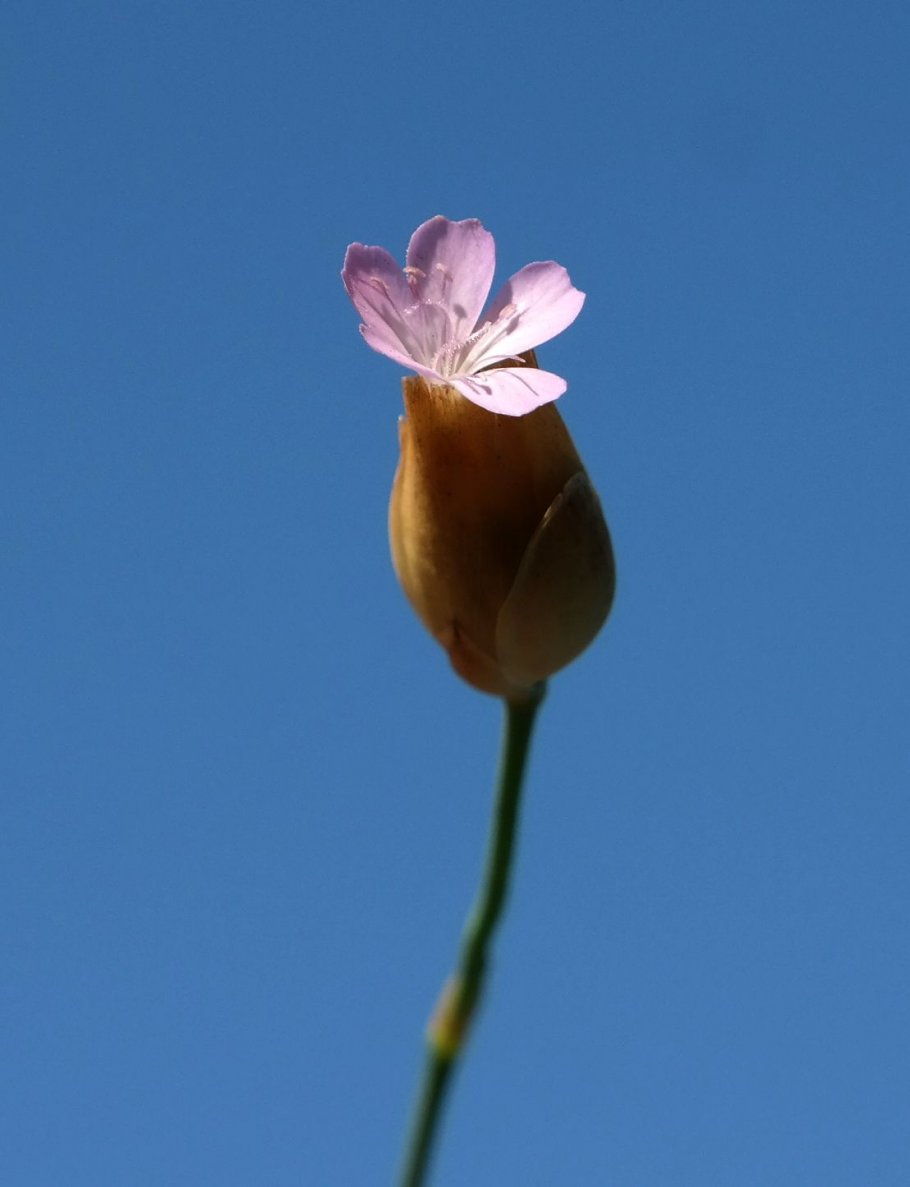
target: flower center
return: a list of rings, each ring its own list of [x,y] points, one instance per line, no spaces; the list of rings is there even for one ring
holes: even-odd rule
[[[513,303],[506,305],[493,321],[488,320],[465,337],[451,305],[452,275],[438,262],[434,270],[440,274],[441,286],[432,296],[425,289],[428,279],[427,273],[415,266],[406,266],[403,270],[414,301],[403,313],[398,335],[409,342],[411,356],[445,377],[470,376],[487,367],[511,360],[515,356],[496,350],[497,345],[514,327],[520,309]]]
[[[446,372],[447,375],[470,375],[493,363],[508,360],[513,356],[496,351],[496,346],[513,327],[513,320],[518,310],[514,304],[509,304],[501,310],[495,321],[487,321],[470,335],[467,340],[455,349],[452,359],[452,369]]]

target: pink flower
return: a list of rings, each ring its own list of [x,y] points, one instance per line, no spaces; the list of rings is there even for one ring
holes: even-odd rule
[[[354,243],[347,248],[342,276],[347,291],[363,321],[361,332],[370,347],[434,382],[451,385],[474,403],[494,413],[519,417],[563,394],[567,382],[553,373],[520,365],[519,354],[553,338],[575,320],[586,296],[573,287],[565,268],[552,261],[527,264],[510,279],[482,317],[481,312],[491,288],[495,265],[494,237],[475,219],[453,222],[439,215],[422,224],[412,235],[403,270],[385,249]]]

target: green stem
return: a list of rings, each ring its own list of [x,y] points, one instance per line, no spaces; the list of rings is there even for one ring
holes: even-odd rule
[[[470,1019],[481,998],[488,962],[488,949],[505,904],[511,872],[524,772],[535,718],[546,688],[541,683],[526,701],[505,703],[504,731],[497,780],[497,794],[481,886],[464,929],[457,970],[444,989],[427,1032],[427,1055],[400,1179],[400,1187],[423,1187],[451,1074],[464,1043]]]

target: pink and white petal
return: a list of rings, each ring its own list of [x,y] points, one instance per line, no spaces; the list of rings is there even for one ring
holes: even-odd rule
[[[437,305],[421,304],[412,306],[399,315],[393,327],[383,322],[361,325],[361,331],[368,344],[378,351],[422,373],[421,367],[436,375],[441,351],[450,339],[449,317],[446,310]]]
[[[468,377],[449,378],[445,381],[474,403],[494,413],[512,416],[522,416],[555,399],[565,392],[567,384],[563,378],[552,373],[529,367],[498,368]]]
[[[494,339],[496,354],[513,356],[548,341],[569,326],[578,317],[586,295],[574,287],[565,268],[552,261],[528,264],[508,280],[483,318],[494,323],[504,312],[503,324]]]
[[[375,327],[362,323],[359,330],[365,341],[372,349],[412,371],[418,370],[418,365],[410,354],[403,349],[392,337],[386,327],[382,326]]]
[[[476,218],[454,222],[437,215],[423,224],[412,234],[407,253],[407,265],[414,279],[416,295],[422,300],[440,304],[449,310],[456,342],[466,340],[474,329],[491,288],[495,266],[495,244],[492,236]]]
[[[398,363],[410,371],[422,375],[431,382],[440,383],[449,382],[437,370],[422,363],[409,354],[389,343],[381,334],[377,334],[369,327],[362,323],[360,331],[366,343],[377,352]]]
[[[372,287],[378,294],[383,295],[398,309],[403,310],[414,302],[406,277],[397,261],[383,248],[354,243],[347,248],[341,275],[346,289],[364,321],[368,320],[371,304],[362,308],[358,302],[363,291]]]
[[[404,319],[411,336],[416,345],[413,355],[415,360],[429,367],[434,367],[438,364],[443,349],[451,342],[452,331],[449,313],[442,305],[428,302],[422,302],[405,311]]]
[[[345,287],[363,322],[365,337],[372,347],[383,353],[398,352],[409,356],[420,345],[413,337],[413,329],[406,323],[406,310],[413,305],[414,299],[402,269],[386,249],[354,243],[347,248],[342,276]]]

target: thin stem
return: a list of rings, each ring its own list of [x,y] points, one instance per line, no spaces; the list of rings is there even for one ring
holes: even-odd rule
[[[506,901],[513,858],[524,773],[535,718],[546,688],[541,683],[526,701],[505,703],[504,729],[497,779],[497,794],[480,888],[464,929],[457,970],[445,986],[427,1032],[427,1053],[400,1180],[400,1187],[423,1187],[451,1074],[464,1043],[471,1017],[481,998],[488,962],[488,950]]]

